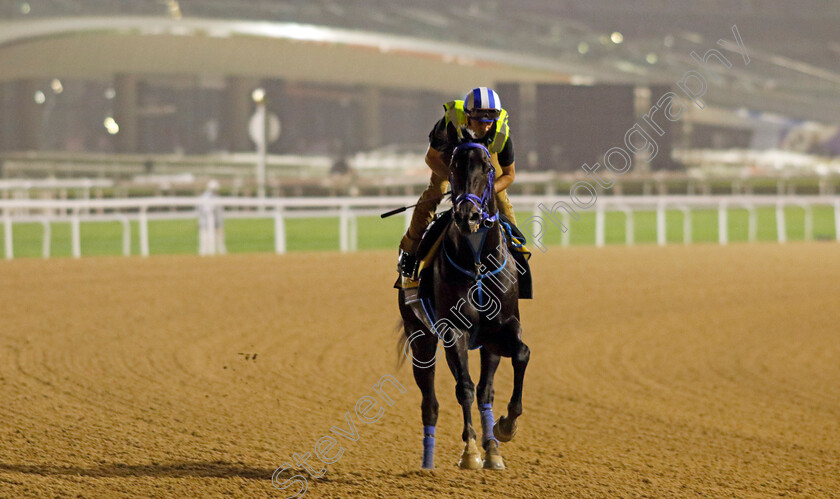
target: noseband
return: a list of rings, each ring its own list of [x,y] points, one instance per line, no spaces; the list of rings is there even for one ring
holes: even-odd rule
[[[480,217],[480,223],[493,222],[498,221],[498,211],[491,215],[488,211],[487,206],[494,192],[495,168],[491,168],[488,175],[488,181],[484,191],[481,197],[471,193],[463,193],[457,196],[453,201],[453,205],[456,211],[465,201],[473,204],[478,210]],[[460,150],[475,149],[480,149],[487,155],[488,159],[491,157],[489,150],[482,144],[471,142],[467,142],[456,147],[453,153],[453,158]],[[452,178],[450,173],[450,186],[452,183]]]

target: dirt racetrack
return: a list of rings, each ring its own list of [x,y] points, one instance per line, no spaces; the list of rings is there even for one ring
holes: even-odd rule
[[[306,497],[738,497],[840,497],[840,247],[833,243],[552,249],[533,258],[536,299],[522,303],[523,325],[532,356],[525,383],[524,412],[516,439],[502,446],[507,471],[458,471],[460,416],[450,372],[440,363],[437,380],[440,409],[435,472],[421,472],[420,396],[408,366],[395,367],[394,252],[236,256],[212,258],[179,257],[31,260],[0,263],[0,419],[0,497],[288,497],[292,491],[272,488],[271,473],[295,454],[309,453],[332,426],[350,428],[344,417],[383,375],[393,374],[408,391],[385,388],[395,402],[377,422],[366,424],[353,417],[359,440],[339,439],[345,452],[320,480],[309,479]],[[495,415],[503,414],[511,388],[510,361],[504,360],[497,377]],[[471,366],[477,382],[477,354]]]

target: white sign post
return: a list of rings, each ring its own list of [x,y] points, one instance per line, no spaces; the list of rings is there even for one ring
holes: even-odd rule
[[[281,130],[281,122],[276,114],[267,112],[264,93],[258,90],[254,90],[253,97],[257,105],[256,110],[249,122],[249,135],[251,139],[257,146],[257,156],[256,175],[258,195],[259,198],[265,198],[266,192],[266,174],[267,144],[275,142],[279,138]]]

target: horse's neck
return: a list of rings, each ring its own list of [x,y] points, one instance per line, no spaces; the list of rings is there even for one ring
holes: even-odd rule
[[[505,250],[503,243],[501,228],[501,224],[497,221],[489,231],[482,251],[482,261],[488,256],[492,254],[497,256],[503,253]]]
[[[504,261],[503,253],[505,250],[501,230],[501,226],[499,222],[495,222],[493,226],[489,229],[480,254],[480,262],[490,269],[497,267],[490,260],[491,254],[497,262]],[[466,268],[470,268],[474,265],[475,261],[470,245],[466,238],[461,236],[460,231],[452,224],[449,228],[447,236],[448,242],[448,247],[454,249],[453,254],[449,256],[458,263],[463,264]]]

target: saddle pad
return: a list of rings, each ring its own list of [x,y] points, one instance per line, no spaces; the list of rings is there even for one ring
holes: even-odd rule
[[[399,275],[393,287],[396,289],[411,289],[419,287],[419,281],[413,280],[404,276]]]
[[[431,270],[433,261],[442,243],[446,228],[451,221],[453,211],[450,209],[435,216],[432,222],[422,237],[417,254],[420,261],[418,268],[419,281],[399,275],[394,285],[394,289],[407,289],[420,288],[418,295],[422,298],[430,297],[433,289],[433,274]],[[518,266],[525,269],[525,273],[518,275],[519,299],[533,299],[532,284],[532,279],[529,262],[531,253],[524,244],[526,239],[519,229],[500,213],[501,220],[509,225],[512,235],[505,236],[510,239],[514,239],[523,243],[519,248],[509,245],[509,249]]]
[[[440,243],[441,239],[453,217],[453,210],[449,209],[436,215],[435,216],[424,233],[418,246],[416,255],[421,264],[425,261],[427,266],[431,260],[429,257],[433,257]]]

